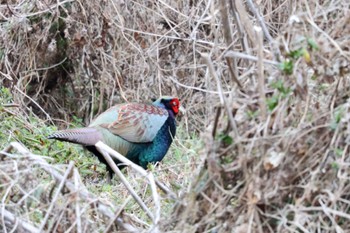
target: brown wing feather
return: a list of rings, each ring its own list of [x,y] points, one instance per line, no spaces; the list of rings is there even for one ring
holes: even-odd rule
[[[168,112],[165,109],[151,105],[130,103],[120,106],[117,110],[118,112],[116,120],[110,123],[106,124],[100,124],[100,126],[108,129],[112,133],[117,135],[131,142],[140,143],[144,143],[153,141],[157,133],[162,126],[165,122],[168,116]]]

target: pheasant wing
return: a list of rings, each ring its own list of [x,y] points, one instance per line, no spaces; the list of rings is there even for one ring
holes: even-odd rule
[[[108,110],[97,118],[94,125],[98,125],[107,129],[114,134],[119,136],[131,142],[138,143],[144,143],[153,141],[158,132],[168,118],[168,111],[162,108],[151,105],[132,103],[128,104],[118,105]],[[107,121],[103,122],[103,119],[98,119],[103,118]],[[114,121],[110,121],[113,117]]]

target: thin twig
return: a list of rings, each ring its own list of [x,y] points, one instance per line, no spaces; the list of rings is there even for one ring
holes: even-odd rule
[[[254,26],[250,18],[250,16],[246,10],[245,5],[244,7],[244,2],[239,0],[232,0],[234,1],[234,5],[236,9],[240,19],[242,23],[240,24],[242,25],[244,30],[242,30],[247,36],[250,41],[254,44],[255,42],[255,38],[254,34],[253,27]],[[249,48],[247,45],[246,50],[246,52],[250,53]],[[248,44],[248,40],[247,43]]]
[[[148,172],[141,167],[132,162],[124,156],[114,150],[102,142],[98,142],[95,146],[100,148],[106,151],[113,157],[117,159],[127,166],[131,167],[133,169],[139,173],[143,176],[147,177],[148,176]],[[164,186],[161,182],[156,179],[155,180],[155,184],[162,190],[171,197],[176,199],[176,195],[170,190]]]
[[[16,86],[13,87],[19,92],[19,93],[23,95],[27,98],[42,111],[45,115],[47,119],[47,121],[48,119],[50,123],[54,124],[50,116],[36,101],[32,98],[22,91]]]
[[[221,82],[215,71],[214,67],[210,58],[208,54],[201,54],[201,55],[204,59],[208,67],[211,74],[215,79],[217,82],[217,86],[219,94],[220,92],[220,97],[222,105],[225,107],[231,126],[235,134],[235,138],[238,142],[239,136],[238,131],[233,115],[231,110],[229,106],[228,105],[226,98],[223,94],[223,89],[221,83]]]
[[[177,197],[175,193],[173,192],[168,188],[161,182],[156,179],[155,178],[155,182],[159,189],[160,189],[172,199],[177,199]]]
[[[80,197],[79,192],[77,192],[75,197],[76,199],[75,209],[76,214],[77,232],[80,233],[84,231],[82,231],[81,216],[81,212],[79,202],[80,204]],[[77,170],[78,169],[74,169],[74,174],[73,172],[74,178],[75,189],[78,190],[79,188],[79,174]]]
[[[274,45],[274,41],[270,34],[268,30],[265,22],[263,18],[260,14],[258,10],[256,8],[252,0],[248,0],[246,1],[251,11],[257,19],[259,23],[259,24],[262,29],[264,36],[267,40],[270,45],[274,50],[275,59],[278,61],[280,60],[281,54],[280,50]]]
[[[227,2],[226,0],[220,0],[219,3],[219,7],[221,15],[223,28],[222,27],[225,40],[228,47],[228,49],[232,49],[233,40],[232,36],[232,32],[228,15]],[[231,80],[237,84],[240,89],[242,89],[242,86],[239,80],[238,81],[237,63],[236,59],[230,57],[226,57],[226,61],[229,68],[230,73],[231,77]]]
[[[55,205],[60,193],[64,186],[65,182],[70,174],[71,174],[71,172],[74,167],[74,162],[72,161],[70,161],[67,169],[64,175],[62,180],[61,181],[59,187],[58,187],[54,196],[48,209],[40,227],[40,232],[42,232],[46,224],[53,209],[54,205]],[[49,228],[48,231],[50,231]]]
[[[8,104],[2,104],[2,106],[6,108],[7,107],[20,107],[20,105],[15,103],[12,103]]]
[[[239,89],[243,90],[243,87],[240,81],[238,80],[237,63],[236,59],[231,57],[225,57],[229,70],[229,71],[231,75],[231,79],[238,85]]]
[[[125,177],[115,163],[109,154],[110,154],[111,151],[107,151],[106,145],[101,142],[98,142],[95,146],[101,153],[102,154],[109,165],[115,173],[120,179],[131,195],[139,205],[146,213],[149,218],[155,223],[155,219],[152,213],[142,200],[137,194],[131,186]],[[144,175],[147,176],[147,173]],[[141,167],[138,168],[142,169]]]
[[[247,45],[247,41],[246,37],[243,32],[242,22],[241,21],[239,17],[236,5],[236,1],[234,0],[230,1],[228,2],[230,2],[230,6],[231,12],[233,16],[236,26],[241,44],[243,51],[247,52],[245,53],[250,53],[249,46]]]
[[[50,6],[49,6],[44,10],[33,13],[20,15],[19,17],[28,18],[38,15],[46,13],[52,10],[53,9],[54,9],[67,3],[73,2],[76,0],[66,0],[61,2],[60,2],[56,4],[54,4]]]
[[[220,95],[220,93],[216,91],[212,91],[210,90],[204,89],[197,87],[186,85],[182,83],[181,83],[177,80],[174,78],[170,76],[168,76],[168,78],[178,85],[187,89],[191,89],[199,91],[206,93],[215,94]],[[223,94],[228,94],[232,92],[229,91],[224,91]]]
[[[238,52],[231,51],[227,51],[225,55],[227,57],[235,57],[249,60],[258,62],[258,58],[254,56]],[[262,59],[262,62],[268,64],[274,65],[275,66],[279,66],[280,64],[281,63],[265,59]]]
[[[29,150],[17,142],[11,142],[10,145],[5,148],[0,154],[5,155],[9,152],[15,149],[21,154],[27,156],[36,161],[39,166],[48,173],[52,175],[57,181],[61,183],[63,181],[64,177],[43,159],[43,157],[32,154]],[[77,190],[74,184],[67,179],[64,186],[72,193],[78,192],[81,199],[89,203],[96,203],[97,209],[102,214],[110,219],[114,217],[114,213],[110,209],[116,209],[116,206],[107,206],[91,193],[81,187]],[[122,219],[118,218],[116,222],[120,227],[124,229],[128,229],[129,231],[133,231],[138,232],[138,230],[129,224],[125,223]]]
[[[25,232],[38,233],[41,231],[39,229],[32,225],[26,222],[14,215],[10,212],[5,209],[2,209],[1,214],[6,220],[7,221],[13,224],[17,224],[17,227],[13,230],[23,229],[27,231]],[[6,226],[3,226],[3,228],[6,232]]]
[[[31,71],[43,71],[47,70],[52,69],[61,65],[67,60],[67,58],[66,56],[63,60],[58,63],[52,65],[48,67],[42,68],[37,68],[33,70],[28,70]]]
[[[335,40],[327,33],[318,26],[315,23],[313,19],[315,18],[312,14],[310,9],[308,1],[304,0],[303,0],[306,11],[308,16],[307,15],[306,19],[312,27],[313,27],[319,32],[323,34],[333,45],[339,52],[341,55],[345,57],[349,60],[350,60],[350,57],[345,53],[344,52]]]
[[[105,228],[104,233],[108,233],[115,222],[124,209],[127,204],[129,203],[132,198],[133,197],[129,196],[128,197],[124,202],[118,209],[117,212],[116,212],[114,217],[110,219],[110,221],[107,225],[106,230]]]
[[[261,30],[261,28],[256,26],[254,28],[256,35],[258,43],[258,58],[257,65],[258,81],[258,85],[257,90],[258,88],[260,99],[259,97],[259,102],[262,119],[263,122],[267,121],[266,120],[267,115],[265,89],[264,71],[263,60],[262,62],[263,56],[263,40]]]

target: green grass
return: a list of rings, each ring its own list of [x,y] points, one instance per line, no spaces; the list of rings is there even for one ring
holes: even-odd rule
[[[100,164],[95,156],[91,155],[88,151],[84,150],[81,146],[61,141],[46,139],[49,135],[58,130],[56,126],[47,125],[39,118],[33,115],[26,115],[20,108],[6,107],[7,105],[14,102],[7,88],[0,88],[0,120],[3,124],[0,124],[0,131],[3,132],[0,136],[0,144],[3,147],[14,141],[20,142],[35,154],[46,156],[50,157],[54,159],[53,163],[62,164],[68,164],[69,161],[74,161],[76,166],[83,178],[90,178],[98,176],[104,176],[105,170],[104,165]],[[74,121],[72,125],[77,126],[81,126],[81,121],[77,118],[75,123]]]
[[[84,183],[88,190],[100,197],[116,205],[121,205],[129,196],[129,194],[123,185],[119,182],[118,177],[114,177],[111,184],[106,182],[107,173],[104,165],[100,163],[96,157],[81,146],[70,143],[53,140],[48,140],[47,136],[58,130],[56,126],[48,126],[40,119],[33,115],[26,115],[20,108],[8,109],[4,104],[12,103],[13,101],[8,89],[2,88],[0,91],[0,120],[2,123],[0,126],[0,131],[5,133],[0,135],[0,143],[3,147],[16,140],[26,146],[29,150],[35,154],[46,156],[54,159],[49,163],[56,164],[68,164],[70,160],[75,162]],[[189,184],[194,175],[200,159],[197,155],[199,150],[203,147],[203,143],[196,134],[189,135],[180,124],[177,130],[177,135],[171,147],[162,162],[156,165],[150,165],[148,170],[153,172],[156,178],[178,195],[183,195],[183,192]],[[147,205],[152,209],[153,207],[151,190],[145,178],[136,173],[130,169],[124,169],[123,172],[132,186],[143,199]],[[151,221],[132,198],[126,205],[126,211],[135,214],[145,222]],[[162,217],[169,216],[176,201],[166,198],[162,192],[158,190],[159,194],[163,197],[161,199]],[[82,126],[81,120],[74,118],[73,127],[77,127]],[[34,218],[42,218],[41,211],[33,215]],[[39,178],[43,184],[43,188],[47,187],[44,177]]]

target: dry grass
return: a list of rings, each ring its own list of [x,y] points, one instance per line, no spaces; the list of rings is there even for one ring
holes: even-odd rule
[[[175,205],[162,205],[160,222],[152,223],[138,207],[128,205],[127,192],[117,185],[112,192],[121,192],[117,203],[131,208],[125,210],[128,224],[138,230],[149,231],[157,229],[163,232],[346,232],[350,230],[349,195],[349,108],[350,18],[348,1],[231,1],[177,1],[132,2],[126,1],[45,1],[8,1],[0,5],[1,20],[0,37],[0,81],[11,90],[14,100],[23,110],[63,127],[73,120],[74,116],[86,122],[112,104],[128,101],[144,101],[160,95],[175,95],[180,97],[187,113],[178,120],[182,130],[170,155],[191,156],[185,166],[172,164],[168,161],[155,171],[168,186],[173,182],[181,185]],[[154,200],[140,179],[131,173],[129,180],[142,193],[147,205],[152,207]],[[107,222],[87,215],[86,221],[95,221],[101,228],[90,231],[105,230]],[[1,204],[2,211],[14,201],[6,194]],[[20,211],[18,216],[34,224],[42,223],[44,217],[38,220],[28,219]],[[199,135],[205,146],[199,150],[195,134]],[[4,114],[10,114],[7,106],[1,104]],[[170,202],[165,196],[161,203]]]

